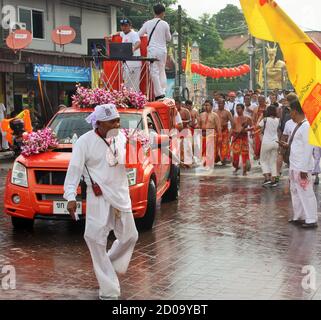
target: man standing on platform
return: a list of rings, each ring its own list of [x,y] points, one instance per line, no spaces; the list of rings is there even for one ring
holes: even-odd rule
[[[165,69],[167,57],[167,42],[171,42],[171,37],[170,28],[167,22],[164,21],[165,15],[165,8],[162,4],[158,4],[154,6],[154,11],[155,15],[154,19],[145,22],[139,32],[140,38],[146,34],[148,35],[148,57],[158,59],[151,64],[150,71],[152,80],[154,87],[155,100],[165,98],[166,91],[167,85],[167,79]]]
[[[141,65],[141,61],[127,61],[124,65],[123,74],[124,82],[127,89],[132,89],[137,92],[141,91],[140,90],[140,85]],[[130,20],[126,19],[121,19],[120,22],[122,32],[119,33],[122,38],[122,43],[132,43],[133,49],[133,57],[137,57],[141,56],[140,48],[141,42],[138,33],[132,30],[132,24]]]

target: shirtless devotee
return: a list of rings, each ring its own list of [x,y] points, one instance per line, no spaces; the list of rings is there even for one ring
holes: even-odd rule
[[[220,160],[223,165],[225,165],[230,159],[230,138],[229,125],[228,127],[229,121],[232,128],[233,126],[233,117],[230,111],[226,110],[225,107],[225,101],[222,97],[218,101],[218,110],[214,112],[216,112],[220,119],[221,128],[222,132],[222,137],[221,142],[217,144],[215,162],[219,162]]]
[[[249,145],[248,132],[252,130],[252,121],[250,117],[244,116],[244,110],[245,108],[243,104],[238,104],[236,108],[237,113],[237,117],[234,118],[234,124],[232,132],[232,141],[233,163],[234,170],[235,175],[240,168],[240,155],[242,156],[243,176],[246,176],[251,167],[250,165],[249,150]]]
[[[200,129],[202,129],[202,148],[203,164],[207,167],[214,167],[215,159],[215,146],[216,142],[220,143],[222,138],[221,135],[221,126],[219,117],[216,113],[212,112],[213,106],[211,100],[206,100],[204,104],[204,112],[200,116]]]

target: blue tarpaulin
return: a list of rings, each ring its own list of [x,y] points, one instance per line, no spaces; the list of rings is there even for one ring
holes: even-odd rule
[[[33,67],[35,81],[38,77],[38,73],[40,72],[40,77],[42,81],[68,82],[91,82],[91,72],[90,68],[81,67],[67,66],[63,66],[44,64],[34,64],[34,69]]]

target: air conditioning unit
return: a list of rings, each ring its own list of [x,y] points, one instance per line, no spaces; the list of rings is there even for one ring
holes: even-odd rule
[[[14,22],[16,23],[12,23],[10,27],[10,31],[17,30],[17,29],[26,30],[26,23],[20,22]]]

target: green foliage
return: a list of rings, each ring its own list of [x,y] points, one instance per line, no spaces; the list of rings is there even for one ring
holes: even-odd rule
[[[218,54],[222,49],[222,40],[219,35],[216,29],[216,21],[215,16],[210,16],[209,14],[205,14],[201,16],[199,21],[200,27],[200,31],[198,43],[200,48],[201,58],[203,60],[207,58],[212,57]]]
[[[238,34],[242,34],[247,31],[247,27],[243,13],[241,12],[239,8],[229,3],[225,8],[220,11],[215,15],[216,21],[216,27],[222,39],[224,39],[232,35]]]
[[[203,61],[206,65],[218,67],[231,67],[235,65],[248,64],[249,62],[249,57],[247,53],[243,51],[237,51],[227,50],[223,48],[217,55],[208,57]]]

